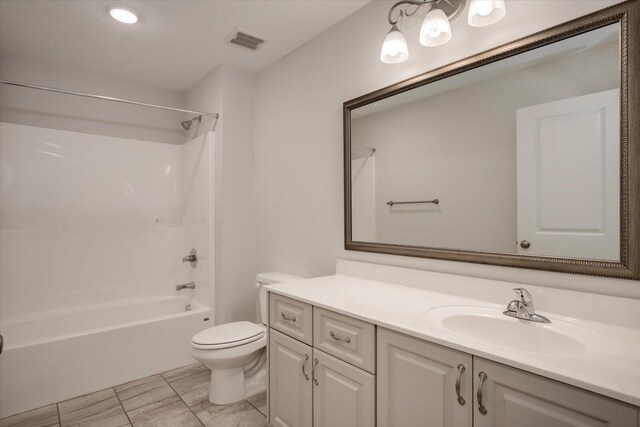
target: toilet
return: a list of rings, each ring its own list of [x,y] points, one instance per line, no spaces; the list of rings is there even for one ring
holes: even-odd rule
[[[266,330],[267,296],[264,287],[272,284],[304,278],[286,273],[272,272],[258,274],[256,278],[256,285],[259,289],[260,314],[262,322],[258,324],[246,321],[233,322],[219,325],[209,328],[195,334],[192,339],[192,356],[211,370],[211,377],[209,395],[209,401],[220,405],[233,403],[250,397],[266,390],[267,379],[266,366]]]

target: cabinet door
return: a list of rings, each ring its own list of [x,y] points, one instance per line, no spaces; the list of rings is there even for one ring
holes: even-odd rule
[[[312,384],[311,379],[312,357],[312,348],[271,328],[269,346],[269,366],[270,374],[269,391],[270,421],[272,426],[312,427]]]
[[[591,427],[598,426],[625,427],[637,427],[637,411],[632,406],[565,384],[480,358],[474,358],[474,387],[476,391],[475,412],[474,427]]]
[[[375,376],[367,372],[348,364],[320,351],[314,349],[314,357],[313,380],[314,385],[313,398],[314,427],[373,427],[375,423]]]
[[[378,365],[377,392],[378,427],[415,427],[419,426],[432,427],[470,427],[472,422],[472,358],[468,354],[449,349],[401,334],[378,328],[378,342],[377,349]]]

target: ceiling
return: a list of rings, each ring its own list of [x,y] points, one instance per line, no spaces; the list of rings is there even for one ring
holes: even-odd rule
[[[142,1],[66,0],[0,0],[0,55],[13,55],[111,76],[179,92],[187,91],[218,65],[224,64],[255,72],[265,68],[368,3],[371,0],[240,0],[230,1],[208,0],[146,0]],[[225,43],[225,39],[237,26],[269,40],[255,52]],[[135,25],[120,24],[109,16],[107,8],[114,4],[134,10],[140,19]]]

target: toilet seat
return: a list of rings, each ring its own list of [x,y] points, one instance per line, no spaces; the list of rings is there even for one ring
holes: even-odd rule
[[[195,334],[192,339],[192,348],[207,350],[225,349],[239,346],[253,342],[262,338],[265,334],[265,327],[261,324],[257,324],[246,321],[238,321],[212,327]]]

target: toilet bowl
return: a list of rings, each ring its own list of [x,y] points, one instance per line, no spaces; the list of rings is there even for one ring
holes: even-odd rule
[[[215,404],[228,404],[243,400],[266,390],[266,346],[267,342],[266,333],[266,291],[263,287],[271,284],[302,279],[301,277],[283,273],[262,273],[257,276],[256,286],[260,287],[259,300],[262,325],[246,321],[233,322],[219,325],[206,329],[194,335],[191,342],[192,350],[192,356],[211,370],[211,379],[209,393],[209,401]]]

